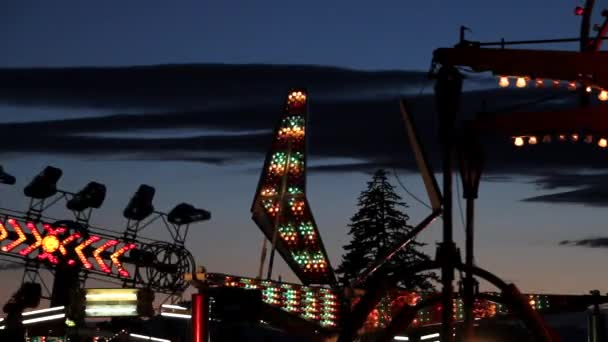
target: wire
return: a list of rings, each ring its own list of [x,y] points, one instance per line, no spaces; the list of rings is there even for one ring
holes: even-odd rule
[[[403,190],[413,199],[427,208],[431,210],[433,210],[431,206],[426,203],[407,189],[403,183],[401,181],[399,177],[395,167],[393,167],[392,169],[395,177],[398,183]],[[418,93],[415,97],[415,99],[421,96],[428,84],[428,82],[423,82]]]
[[[456,181],[457,199],[460,215],[461,222],[463,230],[466,236],[466,228],[464,216],[462,206],[461,196],[460,183],[458,178]],[[459,171],[456,171],[457,178],[461,177],[460,176]]]
[[[408,190],[405,186],[401,181],[397,173],[396,168],[393,167],[393,173],[397,181],[400,186],[408,195],[421,204],[429,209],[433,210],[432,209],[432,207],[427,204],[418,197]]]

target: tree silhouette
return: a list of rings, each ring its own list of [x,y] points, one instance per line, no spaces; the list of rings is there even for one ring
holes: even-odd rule
[[[351,242],[343,248],[346,252],[341,263],[336,271],[342,283],[348,282],[355,278],[372,262],[378,257],[385,254],[389,248],[402,239],[413,227],[408,224],[409,216],[401,210],[408,208],[396,192],[394,186],[389,183],[386,170],[378,169],[367,184],[367,189],[362,192],[358,199],[358,210],[350,220],[349,227],[349,234],[352,238]],[[398,253],[391,259],[390,264],[397,265],[402,269],[422,261],[430,259],[427,255],[418,250],[426,244],[415,241],[412,241],[409,245]],[[434,288],[431,281],[438,279],[434,273],[411,274],[404,273],[399,278],[399,286],[411,290],[418,290],[427,291]]]

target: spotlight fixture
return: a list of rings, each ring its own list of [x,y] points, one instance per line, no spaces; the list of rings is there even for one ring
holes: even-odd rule
[[[131,220],[140,221],[151,215],[154,210],[154,206],[152,205],[152,201],[156,190],[152,187],[144,184],[142,184],[138,189],[129,202],[126,208],[124,209],[123,214],[124,217]]]
[[[62,175],[62,170],[51,166],[47,166],[44,170],[35,177],[24,189],[24,194],[29,197],[40,199],[44,199],[52,196],[57,193],[57,183],[59,179]]]
[[[66,205],[68,209],[75,211],[82,211],[89,208],[99,208],[105,200],[106,193],[106,189],[105,185],[95,182],[90,182],[72,198],[68,201]]]
[[[13,176],[5,172],[2,166],[0,164],[0,183],[3,184],[11,185],[15,184],[16,180],[17,179]]]
[[[207,210],[195,208],[194,206],[185,203],[181,203],[171,210],[167,217],[168,221],[174,224],[189,224],[194,222],[210,220],[212,214]]]

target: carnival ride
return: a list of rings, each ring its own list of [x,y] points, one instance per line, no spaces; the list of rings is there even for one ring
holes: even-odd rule
[[[440,122],[439,133],[442,150],[443,191],[440,195],[419,141],[405,102],[401,103],[402,112],[412,147],[433,207],[433,212],[414,229],[410,235],[363,273],[352,286],[361,286],[367,290],[352,311],[342,313],[344,318],[340,327],[340,341],[352,341],[387,291],[397,282],[390,275],[396,273],[414,273],[437,268],[441,269],[442,293],[413,305],[405,305],[392,316],[381,339],[389,342],[401,330],[417,319],[417,311],[441,301],[441,310],[441,341],[455,340],[454,322],[461,317],[464,322],[464,337],[470,340],[474,334],[474,320],[484,317],[474,317],[475,307],[479,307],[479,298],[492,298],[492,302],[505,304],[528,328],[535,340],[556,341],[560,338],[545,324],[537,310],[537,295],[522,295],[514,284],[508,284],[493,274],[473,265],[473,236],[474,202],[476,198],[483,165],[483,146],[481,140],[482,135],[499,132],[514,137],[515,146],[522,146],[526,141],[531,145],[537,144],[539,135],[547,142],[552,135],[561,141],[567,140],[592,142],[596,140],[599,147],[607,147],[605,121],[602,117],[603,106],[589,107],[591,103],[587,94],[597,90],[599,101],[608,101],[608,76],[603,67],[607,56],[598,50],[608,29],[608,11],[602,13],[606,18],[594,39],[589,37],[591,14],[595,1],[587,1],[585,7],[577,8],[575,12],[583,17],[580,39],[566,41],[580,41],[581,52],[506,49],[510,42],[500,41],[501,49],[483,48],[494,43],[469,42],[464,39],[465,28],[461,28],[461,40],[455,48],[439,49],[434,52],[432,75],[437,81],[435,91]],[[465,129],[460,128],[458,116],[463,78],[458,67],[468,67],[477,72],[492,72],[500,77],[499,85],[503,87],[509,84],[508,76],[517,77],[516,87],[524,88],[531,79],[538,86],[544,86],[543,79],[551,79],[555,87],[565,82],[570,90],[579,90],[581,108],[562,112],[485,115],[463,125]],[[267,191],[262,182],[266,178],[262,177],[254,205],[254,219],[280,252],[305,284],[311,282],[309,275],[304,275],[297,265],[305,265],[310,270],[311,262],[298,263],[297,254],[288,251],[302,249],[299,240],[306,237],[293,229],[292,218],[287,217],[283,223],[281,202],[294,211],[293,203],[285,197],[287,183],[285,179],[273,181],[272,185],[281,184],[280,188],[273,187],[269,193],[280,198],[263,207],[272,219],[260,224],[260,206],[255,204]],[[443,240],[438,249],[435,261],[405,269],[389,270],[384,267],[393,254],[405,246],[440,214],[443,221]],[[453,179],[454,157],[456,153],[458,158],[467,206],[466,263],[461,262],[460,253],[453,240],[452,225]],[[272,149],[266,160],[265,173],[290,174],[292,166],[290,159],[276,158],[277,153],[290,153],[290,134],[274,137],[283,143],[279,149]],[[464,271],[463,288],[463,311],[461,315],[455,306],[454,270]],[[473,275],[487,280],[501,291],[500,296],[490,296],[478,293]],[[577,297],[582,306],[591,304],[588,297]],[[330,273],[330,267],[324,259],[323,273]],[[290,96],[299,96],[306,93],[296,89]],[[544,41],[527,41],[513,44],[536,44]],[[301,128],[297,127],[297,139],[301,139]],[[606,298],[595,298],[596,303],[605,302]],[[301,165],[297,165],[297,174],[301,173]]]
[[[0,212],[0,256],[15,259],[26,266],[24,280],[39,281],[38,269],[42,266],[55,272],[55,283],[48,296],[52,303],[65,303],[69,289],[80,286],[85,279],[100,276],[124,286],[145,288],[172,295],[181,293],[187,287],[186,274],[199,291],[192,300],[193,341],[205,341],[208,298],[205,292],[212,288],[237,288],[260,291],[263,303],[282,310],[284,315],[314,323],[317,328],[310,335],[339,336],[338,341],[353,341],[362,330],[382,328],[380,341],[391,341],[408,327],[438,324],[441,341],[454,341],[457,333],[468,341],[474,337],[474,322],[507,315],[524,323],[536,341],[556,341],[560,340],[543,321],[539,313],[581,310],[607,302],[607,298],[596,293],[584,296],[568,296],[520,293],[518,287],[473,264],[474,206],[483,166],[483,135],[502,134],[510,137],[518,147],[556,140],[595,142],[601,148],[608,147],[608,123],[604,117],[606,106],[593,104],[588,94],[596,92],[600,101],[608,101],[608,72],[603,66],[608,57],[598,50],[608,29],[608,12],[601,13],[606,17],[595,38],[589,37],[593,0],[575,12],[583,17],[580,38],[559,40],[485,43],[467,41],[461,28],[461,40],[455,48],[438,49],[434,53],[431,74],[436,81],[435,92],[442,149],[442,192],[438,185],[428,161],[406,102],[401,100],[401,110],[408,138],[431,203],[432,212],[415,227],[409,235],[362,273],[349,287],[362,289],[361,296],[355,300],[344,297],[344,289],[338,285],[306,195],[306,148],[309,93],[303,88],[293,89],[288,93],[265,160],[251,210],[253,220],[271,243],[267,276],[263,279],[264,249],[259,275],[255,278],[195,271],[192,256],[184,247],[189,223],[209,219],[207,212],[182,204],[169,214],[156,212],[151,203],[155,190],[142,184],[123,214],[129,221],[122,235],[89,225],[90,213],[103,202],[105,187],[93,182],[77,194],[56,190],[61,171],[48,167],[26,187],[25,194],[32,199],[27,212]],[[519,89],[531,83],[543,87],[549,78],[553,87],[563,84],[580,96],[580,108],[567,110],[493,115],[489,112],[465,123],[458,119],[463,78],[459,67],[467,67],[476,72],[491,72],[498,76],[500,87],[510,86],[512,77]],[[443,241],[438,247],[435,260],[406,268],[389,268],[387,262],[441,215],[443,225]],[[460,168],[467,208],[465,262],[461,261],[460,252],[452,239],[453,168]],[[396,274],[411,274],[432,269],[441,269],[442,293],[423,297],[412,292],[395,290]],[[581,42],[581,51],[514,50],[505,47],[516,44],[556,43],[567,41]],[[275,251],[279,252],[303,285],[280,282],[271,279]],[[169,243],[142,239],[138,233],[158,218],[165,224],[173,241]],[[63,199],[74,214],[74,220],[53,220],[44,215],[45,209]],[[474,276],[486,280],[498,288],[499,293],[480,293]],[[464,273],[461,294],[454,290],[455,270]],[[14,184],[14,178],[2,171],[0,181]],[[464,322],[455,330],[455,321]],[[486,48],[497,44],[500,49]]]

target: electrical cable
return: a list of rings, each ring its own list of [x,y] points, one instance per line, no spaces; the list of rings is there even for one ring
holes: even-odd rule
[[[393,167],[393,173],[398,183],[403,190],[411,197],[419,203],[426,207],[427,208],[432,210],[432,208],[431,206],[427,204],[418,197],[408,190],[405,186],[401,181],[397,173],[396,168]]]
[[[403,190],[413,199],[427,208],[431,210],[433,210],[431,206],[426,203],[407,189],[400,179],[397,172],[396,167],[391,168],[395,177],[398,183]],[[423,82],[418,93],[415,97],[415,99],[420,97],[426,88],[428,82]]]
[[[458,178],[456,181],[457,199],[461,222],[462,227],[465,234],[466,236],[466,227],[462,205],[461,196],[460,183]],[[459,179],[460,175],[459,171],[456,171],[456,175]]]

